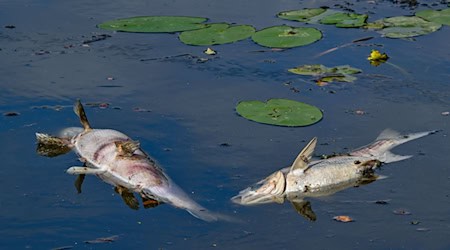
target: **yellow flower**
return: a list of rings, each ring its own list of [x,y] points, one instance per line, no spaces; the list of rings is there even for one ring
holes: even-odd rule
[[[370,55],[367,59],[369,60],[372,65],[377,66],[387,61],[389,57],[388,56],[386,53],[381,53],[377,50],[372,50]]]

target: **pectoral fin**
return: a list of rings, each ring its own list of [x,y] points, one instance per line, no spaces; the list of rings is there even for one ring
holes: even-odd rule
[[[81,174],[93,174],[93,175],[97,174],[101,174],[105,172],[105,170],[99,169],[95,169],[86,167],[82,167],[74,166],[66,170],[67,173],[70,174],[74,175]]]
[[[317,143],[317,137],[314,137],[303,149],[299,154],[293,163],[291,167],[290,172],[296,171],[300,171],[304,172],[307,168],[313,153],[316,145]]]
[[[84,181],[85,178],[85,174],[82,174],[78,175],[74,183],[74,184],[76,188],[79,195],[82,191],[82,185]]]
[[[134,210],[138,210],[139,208],[139,203],[133,192],[132,192],[126,188],[121,186],[116,186],[114,189],[116,193],[120,194],[121,197],[125,204],[129,207]]]
[[[161,202],[160,202],[154,199],[143,197],[142,196],[143,205],[145,209],[157,207],[159,205],[163,203]]]
[[[311,207],[310,201],[302,200],[300,201],[293,201],[291,202],[295,210],[301,215],[307,219],[311,221],[316,221],[317,218]]]
[[[117,154],[120,156],[130,157],[134,155],[134,152],[140,148],[140,146],[139,142],[135,141],[116,141],[115,143],[117,150]]]

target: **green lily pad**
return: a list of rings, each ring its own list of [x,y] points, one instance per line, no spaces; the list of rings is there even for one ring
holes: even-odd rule
[[[283,19],[302,22],[313,23],[329,24],[333,24],[339,27],[345,28],[360,27],[364,25],[367,19],[367,15],[352,13],[347,13],[336,10],[331,9],[319,8],[306,8],[306,9],[287,11],[281,12],[277,14],[278,17]]]
[[[419,17],[415,16],[396,16],[398,17],[383,18],[385,19],[378,20],[371,24],[366,27],[371,28],[382,28],[376,31],[383,35],[383,36],[391,38],[406,38],[428,34],[436,31],[440,29],[443,25],[432,22],[427,21]]]
[[[319,85],[324,86],[320,83],[327,82],[354,82],[357,78],[351,75],[357,74],[362,72],[362,70],[345,65],[333,67],[330,68],[323,65],[302,65],[295,68],[288,69],[289,72],[301,75],[314,76],[318,77],[317,81]]]
[[[281,126],[307,126],[318,122],[322,119],[323,115],[321,110],[314,106],[293,100],[283,99],[271,99],[266,102],[256,101],[240,101],[236,107],[237,113],[246,119],[260,123]]]
[[[311,18],[319,15],[325,12],[327,10],[323,8],[308,8],[310,9],[305,9],[288,11],[284,11],[277,14],[277,17],[288,20],[303,22],[307,22],[311,20]]]
[[[289,48],[307,45],[316,42],[322,38],[322,33],[318,30],[314,28],[296,27],[292,27],[284,25],[280,26],[275,26],[264,29],[257,32],[252,36],[253,41],[260,45],[267,47],[276,48]]]
[[[327,16],[321,19],[319,23],[326,24],[335,24],[337,28],[338,27],[345,28],[359,27],[363,26],[366,22],[368,15],[359,14],[351,13],[345,13],[339,12]]]
[[[180,40],[184,43],[190,45],[210,45],[230,43],[245,39],[251,36],[255,32],[255,28],[251,26],[247,25],[241,25],[231,26],[225,23],[221,23],[219,24],[211,24],[206,28],[197,30],[189,31],[182,32],[179,36]]]
[[[203,22],[207,21],[207,18],[199,17],[170,16],[169,16],[142,16],[138,17],[133,17],[129,18],[112,20],[99,24],[98,27],[103,29],[110,30],[126,32],[146,32],[150,33],[159,32],[167,32],[169,33],[182,31],[200,29],[206,27],[206,24],[203,24]]]
[[[288,69],[289,72],[302,75],[319,76],[325,74],[340,74],[344,75],[361,73],[363,71],[362,70],[355,68],[351,67],[347,65],[338,66],[330,68],[323,65],[302,65],[295,68]]]
[[[415,15],[424,19],[428,21],[445,25],[450,25],[450,8],[446,8],[448,9],[439,10],[435,11],[436,10],[423,10],[416,13]]]

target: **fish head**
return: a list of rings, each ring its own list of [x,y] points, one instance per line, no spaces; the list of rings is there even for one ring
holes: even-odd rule
[[[281,203],[284,201],[284,193],[286,185],[286,181],[285,176],[282,171],[277,171],[266,178],[247,188],[239,192],[239,194],[230,199],[234,202],[241,205],[254,205],[274,202]]]

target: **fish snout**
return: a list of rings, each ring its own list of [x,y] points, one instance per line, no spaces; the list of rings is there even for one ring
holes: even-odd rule
[[[239,194],[231,198],[232,202],[242,205],[252,205],[268,203],[275,202],[280,203],[284,202],[284,193],[286,185],[285,175],[279,170],[268,177],[252,186],[245,189],[239,192]]]

